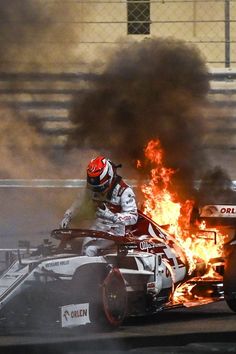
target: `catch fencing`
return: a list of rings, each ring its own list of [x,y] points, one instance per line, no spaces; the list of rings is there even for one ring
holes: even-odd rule
[[[1,54],[0,65],[4,70],[9,69],[27,70],[32,69],[69,71],[84,67],[87,71],[91,63],[99,68],[103,65],[111,51],[122,45],[129,45],[135,41],[156,37],[162,38],[169,37],[180,39],[197,46],[205,57],[208,64],[214,67],[233,67],[236,62],[236,0],[98,0],[21,0],[21,11],[18,11],[19,0],[11,0],[11,7],[7,6],[7,2],[3,2],[0,6],[4,15],[0,15],[0,29],[2,34],[0,50]]]

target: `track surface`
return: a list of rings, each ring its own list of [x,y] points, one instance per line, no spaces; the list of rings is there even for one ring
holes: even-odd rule
[[[47,328],[24,330],[15,329],[0,336],[0,350],[2,354],[14,353],[15,354],[35,354],[39,353],[68,354],[84,353],[88,354],[97,353],[141,353],[204,353],[215,352],[222,353],[231,352],[236,352],[236,315],[229,310],[225,302],[218,302],[213,304],[187,309],[183,309],[173,310],[159,314],[155,318],[143,319],[134,319],[126,322],[123,326],[116,330],[110,331],[99,328],[94,329],[86,327],[78,329],[59,329],[55,330],[51,327]]]

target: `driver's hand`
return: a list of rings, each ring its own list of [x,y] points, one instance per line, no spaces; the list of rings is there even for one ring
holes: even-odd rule
[[[105,204],[103,204],[103,208],[98,208],[96,214],[97,217],[100,218],[112,221],[113,223],[115,215],[115,214],[109,210]]]
[[[71,214],[69,213],[65,213],[65,214],[60,224],[60,228],[68,228],[68,226],[71,220]]]

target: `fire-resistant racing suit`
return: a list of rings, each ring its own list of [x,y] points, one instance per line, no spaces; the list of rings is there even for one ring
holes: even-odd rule
[[[96,211],[96,218],[91,228],[94,230],[106,231],[115,235],[123,236],[125,233],[125,227],[136,224],[138,217],[138,215],[135,194],[130,186],[126,184],[120,176],[116,176],[115,181],[112,185],[111,189],[104,195],[104,194],[96,192],[90,192],[92,193],[91,197],[97,206]],[[98,254],[100,250],[111,248],[113,244],[113,241],[88,237],[86,237],[83,243],[83,254],[90,256],[94,256]],[[81,203],[77,199],[68,210],[67,210],[61,223],[61,227],[67,227],[69,223],[78,211]]]

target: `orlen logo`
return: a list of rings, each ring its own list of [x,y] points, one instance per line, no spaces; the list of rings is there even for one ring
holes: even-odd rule
[[[231,217],[235,218],[236,216],[236,205],[225,205],[221,204],[223,205],[207,205],[201,208],[200,211],[200,216],[203,217]]]
[[[88,316],[88,309],[82,309],[78,310],[73,310],[69,312],[68,310],[65,311],[63,315],[66,321],[68,321],[68,318],[72,318]]]
[[[236,214],[236,210],[233,206],[232,208],[229,207],[225,208],[227,207],[223,207],[220,209],[220,213],[225,214]]]
[[[74,304],[66,305],[61,307],[61,323],[62,327],[71,327],[75,326],[84,325],[88,323],[90,323],[89,312],[89,303],[83,303],[81,304]]]

